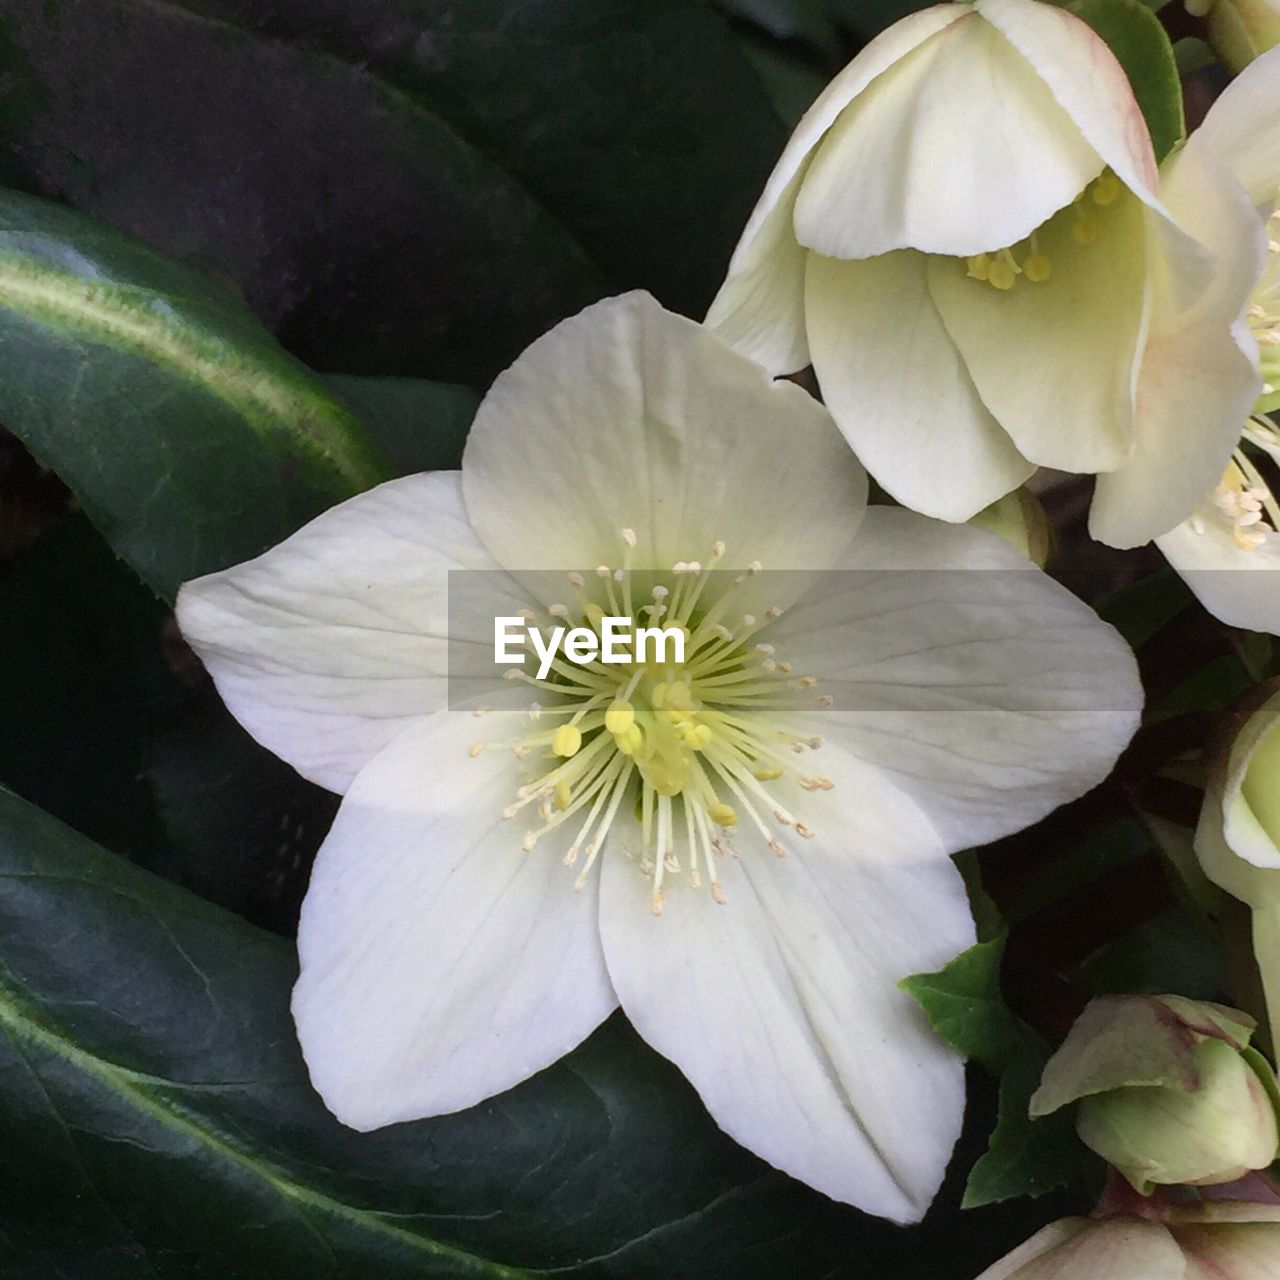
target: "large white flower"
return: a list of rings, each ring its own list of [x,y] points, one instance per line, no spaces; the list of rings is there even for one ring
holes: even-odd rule
[[[1267,228],[1266,255],[1249,298],[1241,340],[1258,355],[1264,383],[1252,417],[1246,422],[1216,486],[1206,490],[1192,517],[1156,540],[1166,557],[1210,611],[1230,625],[1280,634],[1280,500],[1258,459],[1269,457],[1272,467],[1280,464],[1280,431],[1263,415],[1280,407],[1280,47],[1253,62],[1223,93],[1187,145],[1187,153],[1201,153],[1230,170],[1255,205],[1258,224]]]
[[[830,1195],[900,1221],[919,1219],[937,1188],[962,1117],[962,1066],[896,985],[907,974],[937,968],[974,939],[963,884],[948,854],[1026,825],[1101,779],[1134,728],[1141,698],[1130,653],[1093,614],[993,535],[865,505],[866,478],[824,408],[791,383],[777,383],[707,330],[636,294],[598,304],[539,339],[493,386],[473,425],[462,470],[395,481],[334,509],[258,560],[184,586],[178,619],[233,711],[263,743],[345,799],[319,856],[301,922],[295,1018],[314,1083],[335,1115],[360,1130],[465,1107],[516,1084],[574,1047],[620,1003],[642,1036],[681,1067],[721,1126],[767,1160]],[[525,709],[446,710],[449,605],[460,616],[510,614],[526,606],[540,624],[651,610],[690,633],[685,663],[636,667],[560,662],[543,682],[526,672],[504,686]],[[462,603],[455,569],[489,570]]]
[[[1095,535],[1120,546],[1134,546],[1174,527],[1216,480],[1258,386],[1256,371],[1231,337],[1260,253],[1254,216],[1236,183],[1198,152],[1170,161],[1162,189],[1150,138],[1125,73],[1105,44],[1079,18],[1037,0],[978,0],[934,6],[897,23],[868,45],[822,94],[793,134],[741,239],[707,323],[777,374],[813,363],[827,406],[863,462],[889,492],[916,511],[963,521],[1022,482],[1037,465],[1093,474],[1137,464],[1147,482],[1102,490],[1092,516]]]

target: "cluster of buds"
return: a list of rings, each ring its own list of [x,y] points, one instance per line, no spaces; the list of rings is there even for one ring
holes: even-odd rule
[[[1095,1216],[1055,1222],[981,1275],[980,1280],[1252,1280],[1280,1275],[1280,1194],[1256,1172],[1273,1164],[1280,1144],[1275,1103],[1278,1096],[1275,1074],[1249,1043],[1257,1025],[1244,1012],[1173,996],[1109,996],[1092,1001],[1048,1064],[1031,1105],[1032,1116],[1043,1116],[1075,1103],[1078,1135],[1119,1174]],[[1201,1187],[1200,1192],[1166,1191],[1167,1187]]]

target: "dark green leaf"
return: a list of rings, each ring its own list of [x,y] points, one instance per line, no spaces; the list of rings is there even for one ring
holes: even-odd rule
[[[396,475],[408,475],[423,471],[459,468],[467,434],[480,398],[467,387],[415,379],[336,376],[324,378],[330,388],[358,413],[372,437],[390,459]]]
[[[692,315],[705,309],[785,135],[780,123],[721,17],[693,0],[199,0],[187,4],[124,0],[9,0],[0,17],[10,51],[0,87],[0,139],[32,185],[126,229],[164,252],[198,259],[230,277],[285,344],[315,367],[423,376],[482,385],[552,323],[603,294],[638,285]]]
[[[295,961],[288,945],[109,855],[7,792],[0,794],[0,1195],[9,1250],[0,1267],[7,1278],[108,1275],[229,1280],[430,1277],[523,1277],[556,1268],[565,1277],[722,1277],[831,1275],[845,1246],[832,1226],[857,1219],[763,1166],[716,1131],[681,1078],[616,1019],[571,1058],[501,1098],[459,1115],[357,1136],[329,1118],[308,1087],[287,1011]]]
[[[1046,1050],[1028,1037],[1022,1051],[1011,1062],[1001,1077],[999,1117],[987,1150],[971,1169],[962,1207],[971,1210],[1021,1196],[1037,1196],[1098,1173],[1099,1163],[1076,1137],[1070,1111],[1032,1121],[1027,1111],[1048,1055]]]
[[[769,36],[781,41],[803,41],[824,52],[834,52],[839,46],[839,34],[826,0],[715,0],[717,6],[729,14],[753,25]]]
[[[1141,924],[1122,937],[1108,943],[1087,958],[1074,975],[1076,982],[1091,995],[1176,992],[1191,999],[1218,1000],[1227,988],[1226,961],[1216,937],[1201,915],[1180,904]]]
[[[0,781],[110,847],[147,859],[162,847],[163,835],[153,799],[143,775],[151,715],[157,708],[174,706],[183,691],[171,678],[161,652],[167,610],[110,551],[82,515],[66,517],[0,576],[0,703],[5,711],[0,739]]]
[[[1157,160],[1162,160],[1186,135],[1180,77],[1172,44],[1160,21],[1143,0],[1075,0],[1068,9],[1095,30],[1108,45],[1126,71],[1151,134]]]
[[[257,554],[324,509],[390,475],[390,468],[355,416],[294,360],[227,293],[107,228],[56,205],[5,191],[0,194],[0,420],[67,483],[108,541],[157,592],[170,597],[183,580]]]
[[[1099,607],[1100,616],[1117,629],[1132,648],[1139,651],[1159,632],[1187,609],[1195,605],[1195,598],[1186,583],[1172,569],[1165,567],[1145,576],[1116,592]]]

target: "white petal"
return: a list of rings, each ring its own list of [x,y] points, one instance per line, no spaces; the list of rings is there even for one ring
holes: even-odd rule
[[[602,932],[609,970],[626,1014],[646,1041],[682,1068],[715,1119],[733,1138],[782,1170],[837,1199],[900,1222],[919,1220],[935,1193],[960,1127],[964,1093],[962,1065],[957,1055],[930,1031],[920,1011],[896,984],[911,973],[936,969],[974,941],[961,878],[916,808],[867,767],[834,751],[823,756],[836,790],[802,797],[817,836],[782,859],[742,839],[742,859],[716,863],[728,902],[717,906],[708,891],[672,883],[660,918],[650,914],[650,881],[623,859],[607,863],[601,889]]]
[[[1116,1215],[1096,1221],[1071,1220],[1048,1227],[1012,1255],[983,1273],[977,1280],[1186,1280],[1185,1260],[1170,1231],[1160,1223]]]
[[[302,970],[293,998],[294,1017],[313,1083],[332,1112],[348,1126],[361,1130],[466,1108],[519,1082],[568,1053],[617,1005],[605,971],[599,940],[597,894],[572,891],[573,873],[545,851],[521,853],[521,828],[501,817],[520,780],[510,751],[467,754],[479,722],[465,712],[442,712],[409,730],[366,767],[351,785],[317,860],[300,922],[298,941]]]
[[[845,108],[815,151],[796,200],[795,229],[799,243],[827,256],[862,259],[905,247],[960,257],[1018,242],[1074,198],[1103,169],[1103,161],[1027,60],[992,26],[973,11],[911,51]]]
[[[1100,228],[1097,242],[1083,247],[1074,241],[1075,213],[1067,210],[1038,232],[1038,250],[1052,261],[1051,277],[1038,285],[1021,278],[1006,292],[969,277],[964,261],[933,257],[929,264],[930,293],[985,405],[1028,459],[1040,465],[1086,474],[1114,467],[1126,456],[1132,430],[1134,369],[1141,353],[1145,313],[1145,206],[1126,192],[1108,207],[1089,210]]]
[[[1158,259],[1153,262],[1152,301],[1148,341],[1139,372],[1132,451],[1121,467],[1099,477],[1090,517],[1090,532],[1098,539],[1119,547],[1134,547],[1174,528],[1217,483],[1262,385],[1254,360],[1256,349],[1237,325],[1261,269],[1265,243],[1261,222],[1238,184],[1196,138],[1164,167],[1164,192],[1170,208],[1214,255],[1215,267],[1208,289],[1189,300],[1176,273]]]
[[[943,519],[963,521],[1019,485],[1034,470],[983,405],[929,295],[926,256],[906,250],[867,261],[845,262],[810,254],[807,277],[806,310],[813,361],[825,401],[855,452],[884,488],[903,504]]]
[[[776,374],[791,372],[809,364],[803,318],[804,253],[795,238],[792,213],[802,174],[813,149],[848,103],[879,75],[922,42],[969,11],[965,4],[943,4],[910,15],[873,39],[815,101],[794,132],[776,166],[735,250],[724,285],[712,304],[706,322],[734,346]]]
[[[1051,91],[1080,134],[1123,183],[1154,207],[1158,207],[1156,162],[1148,130],[1127,75],[1105,42],[1085,23],[1066,10],[1032,0],[975,0],[975,10],[1018,50]]]
[[[458,472],[436,472],[389,482],[331,509],[258,559],[183,585],[175,609],[181,630],[210,672],[227,707],[257,740],[316,783],[340,793],[368,761],[413,721],[446,705],[450,570],[489,571],[475,577],[477,604],[491,603],[498,613],[513,614],[527,602],[500,573],[468,525]]]
[[[784,614],[768,634],[779,655],[819,679],[815,691],[835,699],[830,709],[816,709],[798,732],[818,734],[886,772],[924,810],[950,851],[987,842],[1029,825],[1103,780],[1137,726],[1143,698],[1135,661],[1119,635],[1083,604],[994,535],[973,528],[942,525],[901,510],[872,507],[844,566],[823,576],[816,590]]]
[[[496,381],[474,420],[464,458],[464,491],[474,526],[496,558],[507,568],[588,570],[622,560],[621,528],[637,532],[636,566],[668,568],[678,561],[705,560],[716,539],[726,543],[725,569],[760,560],[769,568],[809,568],[829,564],[853,536],[865,505],[866,478],[823,407],[792,383],[777,382],[706,328],[664,310],[648,294],[634,293],[594,305],[540,338]]]
[[[1258,57],[1238,76],[1216,100],[1194,136],[1228,166],[1245,188],[1256,205],[1264,205],[1276,200],[1280,189],[1280,46]]]
[[[1209,509],[1192,521],[1185,522],[1155,541],[1158,547],[1208,611],[1230,626],[1280,635],[1280,539],[1253,550],[1241,549],[1216,513]]]

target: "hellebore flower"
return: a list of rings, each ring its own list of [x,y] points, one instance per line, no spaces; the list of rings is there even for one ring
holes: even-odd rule
[[[1187,0],[1186,7],[1193,15],[1208,18],[1209,40],[1220,59],[1233,72],[1240,73],[1256,58],[1280,44],[1280,0]]]
[[[870,43],[821,95],[794,132],[739,243],[707,323],[777,374],[813,363],[826,403],[857,454],[885,489],[907,506],[946,520],[963,521],[1021,483],[1038,464],[1081,473],[1106,473],[1131,462],[1159,470],[1159,483],[1100,489],[1093,513],[1094,535],[1124,547],[1148,541],[1186,517],[1217,477],[1257,392],[1257,373],[1230,333],[1255,277],[1260,246],[1254,214],[1234,181],[1197,152],[1172,160],[1163,193],[1149,134],[1124,72],[1101,38],[1069,12],[1034,0],[978,0],[936,6],[903,19]]]
[[[393,481],[330,511],[257,560],[184,586],[178,620],[235,714],[261,742],[345,799],[317,861],[301,920],[294,1014],[313,1082],[336,1116],[358,1130],[461,1109],[509,1088],[568,1052],[620,1004],[642,1037],[681,1068],[725,1131],[772,1163],[834,1197],[901,1221],[919,1219],[939,1184],[963,1111],[962,1068],[895,983],[945,962],[974,938],[963,883],[948,854],[1027,824],[1101,779],[1135,726],[1140,697],[1132,656],[1109,627],[995,536],[866,505],[866,478],[823,407],[794,385],[776,382],[709,331],[636,293],[595,305],[538,340],[494,384],[475,418],[461,470]],[[658,617],[688,634],[684,665],[579,665],[563,655],[545,681],[521,670],[482,714],[445,707],[450,568],[486,569],[496,615],[526,614],[540,626],[609,616]]]
[[[1187,151],[1201,150],[1236,177],[1255,206],[1259,223],[1266,227],[1266,254],[1247,304],[1242,339],[1260,358],[1262,393],[1244,426],[1217,485],[1203,497],[1191,517],[1155,541],[1171,564],[1183,576],[1206,608],[1230,625],[1280,634],[1280,513],[1280,502],[1254,450],[1269,456],[1273,465],[1280,464],[1280,432],[1264,414],[1280,407],[1280,48],[1253,62],[1223,93],[1187,145]]]
[[[1166,1207],[1157,1219],[1126,1215],[1065,1219],[1045,1228],[1013,1252],[982,1273],[978,1280],[1273,1280],[1280,1272],[1280,1210],[1276,1206],[1225,1201]]]
[[[1251,710],[1236,714],[1235,732],[1211,760],[1205,795],[1195,835],[1195,852],[1207,877],[1252,908],[1253,947],[1265,993],[1273,1045],[1280,1044],[1280,692],[1260,687],[1251,700],[1264,699]]]
[[[1277,1086],[1273,1071],[1248,1044],[1257,1024],[1244,1013],[1218,1005],[1170,996],[1110,996],[1092,1000],[1046,1067],[1029,1111],[1037,1118],[1076,1102],[1076,1127],[1081,1140],[1123,1175],[1140,1195],[1148,1195],[1156,1185],[1232,1183],[1248,1172],[1269,1167],[1277,1156],[1280,1140],[1273,1100]]]

